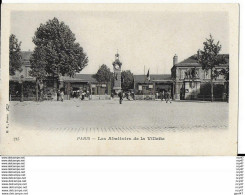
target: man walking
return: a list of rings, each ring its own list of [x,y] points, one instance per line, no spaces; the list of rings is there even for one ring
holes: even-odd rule
[[[64,94],[63,89],[60,93],[61,100],[63,103],[64,98]]]
[[[162,102],[164,98],[164,96],[163,91],[160,92],[160,98]]]
[[[58,88],[57,93],[57,101],[59,101],[60,97],[60,90]]]
[[[166,103],[169,103],[167,102],[171,103],[171,99],[170,101],[171,96],[170,98],[171,94],[170,96],[170,91],[167,91],[166,94]]]
[[[158,92],[156,92],[155,99],[158,99],[159,95]]]
[[[119,103],[122,104],[123,97],[123,93],[121,91],[118,93],[119,99]]]

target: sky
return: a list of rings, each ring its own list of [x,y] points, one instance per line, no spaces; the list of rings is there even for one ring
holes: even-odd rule
[[[56,12],[39,11],[33,12],[32,11],[26,12],[16,11],[11,13],[11,32],[17,36],[18,40],[22,42],[21,47],[22,51],[34,50],[35,45],[31,42],[35,32],[42,22],[44,24],[50,19],[56,18],[68,25],[76,37],[76,41],[79,42],[88,56],[89,61],[88,66],[83,69],[81,73],[90,74],[96,73],[100,65],[105,64],[113,71],[112,61],[114,61],[116,52],[118,50],[122,64],[122,70],[130,70],[135,74],[144,74],[144,68],[146,73],[150,68],[150,74],[170,74],[173,63],[173,56],[177,53],[179,62],[196,53],[198,49],[202,49],[204,40],[211,34],[216,41],[220,41],[222,48],[221,53],[229,54],[229,18],[228,13],[224,12],[165,12],[151,12],[147,11],[143,12],[123,11],[118,12],[108,11],[88,11],[66,12],[62,11]]]

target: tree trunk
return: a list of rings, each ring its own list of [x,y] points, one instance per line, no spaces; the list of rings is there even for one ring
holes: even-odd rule
[[[229,82],[227,80],[226,85],[227,88],[226,93],[227,103],[229,103]]]
[[[213,69],[211,69],[211,83],[210,81],[211,87],[211,102],[215,101],[214,100],[214,91],[213,87],[214,89],[213,82]]]
[[[59,76],[57,76],[57,87],[58,91],[60,86],[59,85]]]
[[[214,100],[213,89],[213,81],[211,79],[211,102],[215,101]]]
[[[58,66],[57,73],[57,87],[58,91],[60,86],[59,85],[59,68]]]
[[[36,100],[37,102],[39,98],[38,95],[38,91],[39,93],[38,89],[38,85],[39,81],[37,79],[36,82]]]
[[[24,100],[23,87],[23,81],[21,84],[21,94],[20,101],[23,102]]]

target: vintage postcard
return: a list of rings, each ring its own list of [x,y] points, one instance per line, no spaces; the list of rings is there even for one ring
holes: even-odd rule
[[[1,155],[7,155],[237,155],[238,85],[239,12],[239,4],[31,4],[2,4],[1,23],[1,91],[0,95],[1,109]]]

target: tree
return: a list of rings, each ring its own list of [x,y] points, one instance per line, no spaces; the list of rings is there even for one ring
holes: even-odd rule
[[[220,46],[219,40],[216,44],[215,42],[211,34],[210,33],[210,37],[204,42],[203,43],[204,47],[203,50],[199,50],[198,53],[197,58],[198,56],[198,62],[202,65],[202,69],[206,71],[207,73],[210,69],[211,74],[211,78],[210,82],[211,86],[211,101],[213,101],[214,100],[213,95],[214,94],[213,89],[214,88],[213,83],[214,79],[215,79],[219,76],[220,72],[215,68],[223,63],[225,60],[218,55],[221,49],[221,44]]]
[[[224,68],[220,70],[219,74],[224,75],[224,79],[226,80],[225,86],[225,90],[227,101],[228,103],[229,101],[229,67],[225,68]]]
[[[22,64],[21,47],[21,42],[18,42],[18,40],[14,34],[11,34],[9,38],[9,74],[11,75],[15,75],[15,72],[18,71],[22,72]]]
[[[226,82],[229,82],[229,67],[225,68],[224,68],[219,71],[219,74],[224,75],[224,80],[225,78]]]
[[[39,97],[38,98],[39,86],[46,77],[47,75],[47,73],[45,69],[47,65],[47,62],[45,61],[46,53],[44,48],[42,47],[36,47],[32,55],[31,56],[30,60],[31,66],[31,71],[29,72],[31,76],[36,78],[36,101],[38,101]]]
[[[129,89],[133,89],[134,87],[134,77],[130,70],[125,70],[127,71],[122,71],[121,75],[122,79],[122,88],[124,91],[128,91]]]
[[[56,17],[51,20],[47,20],[46,24],[41,24],[35,33],[35,35],[33,38],[33,42],[35,46],[34,52],[32,58],[32,74],[37,76],[44,75],[43,73],[46,72],[46,74],[58,79],[57,80],[59,84],[59,76],[62,75],[74,76],[75,72],[80,72],[88,63],[88,59],[86,54],[83,50],[79,43],[75,42],[76,40],[75,36],[70,29],[64,22],[60,22]],[[38,73],[37,74],[41,69],[42,73]],[[39,54],[43,52],[43,55]]]
[[[95,75],[92,76],[97,80],[97,81],[101,83],[105,82],[109,82],[111,81],[113,77],[113,73],[109,70],[111,69],[107,67],[108,66],[104,64],[102,65],[101,65],[99,69]]]

